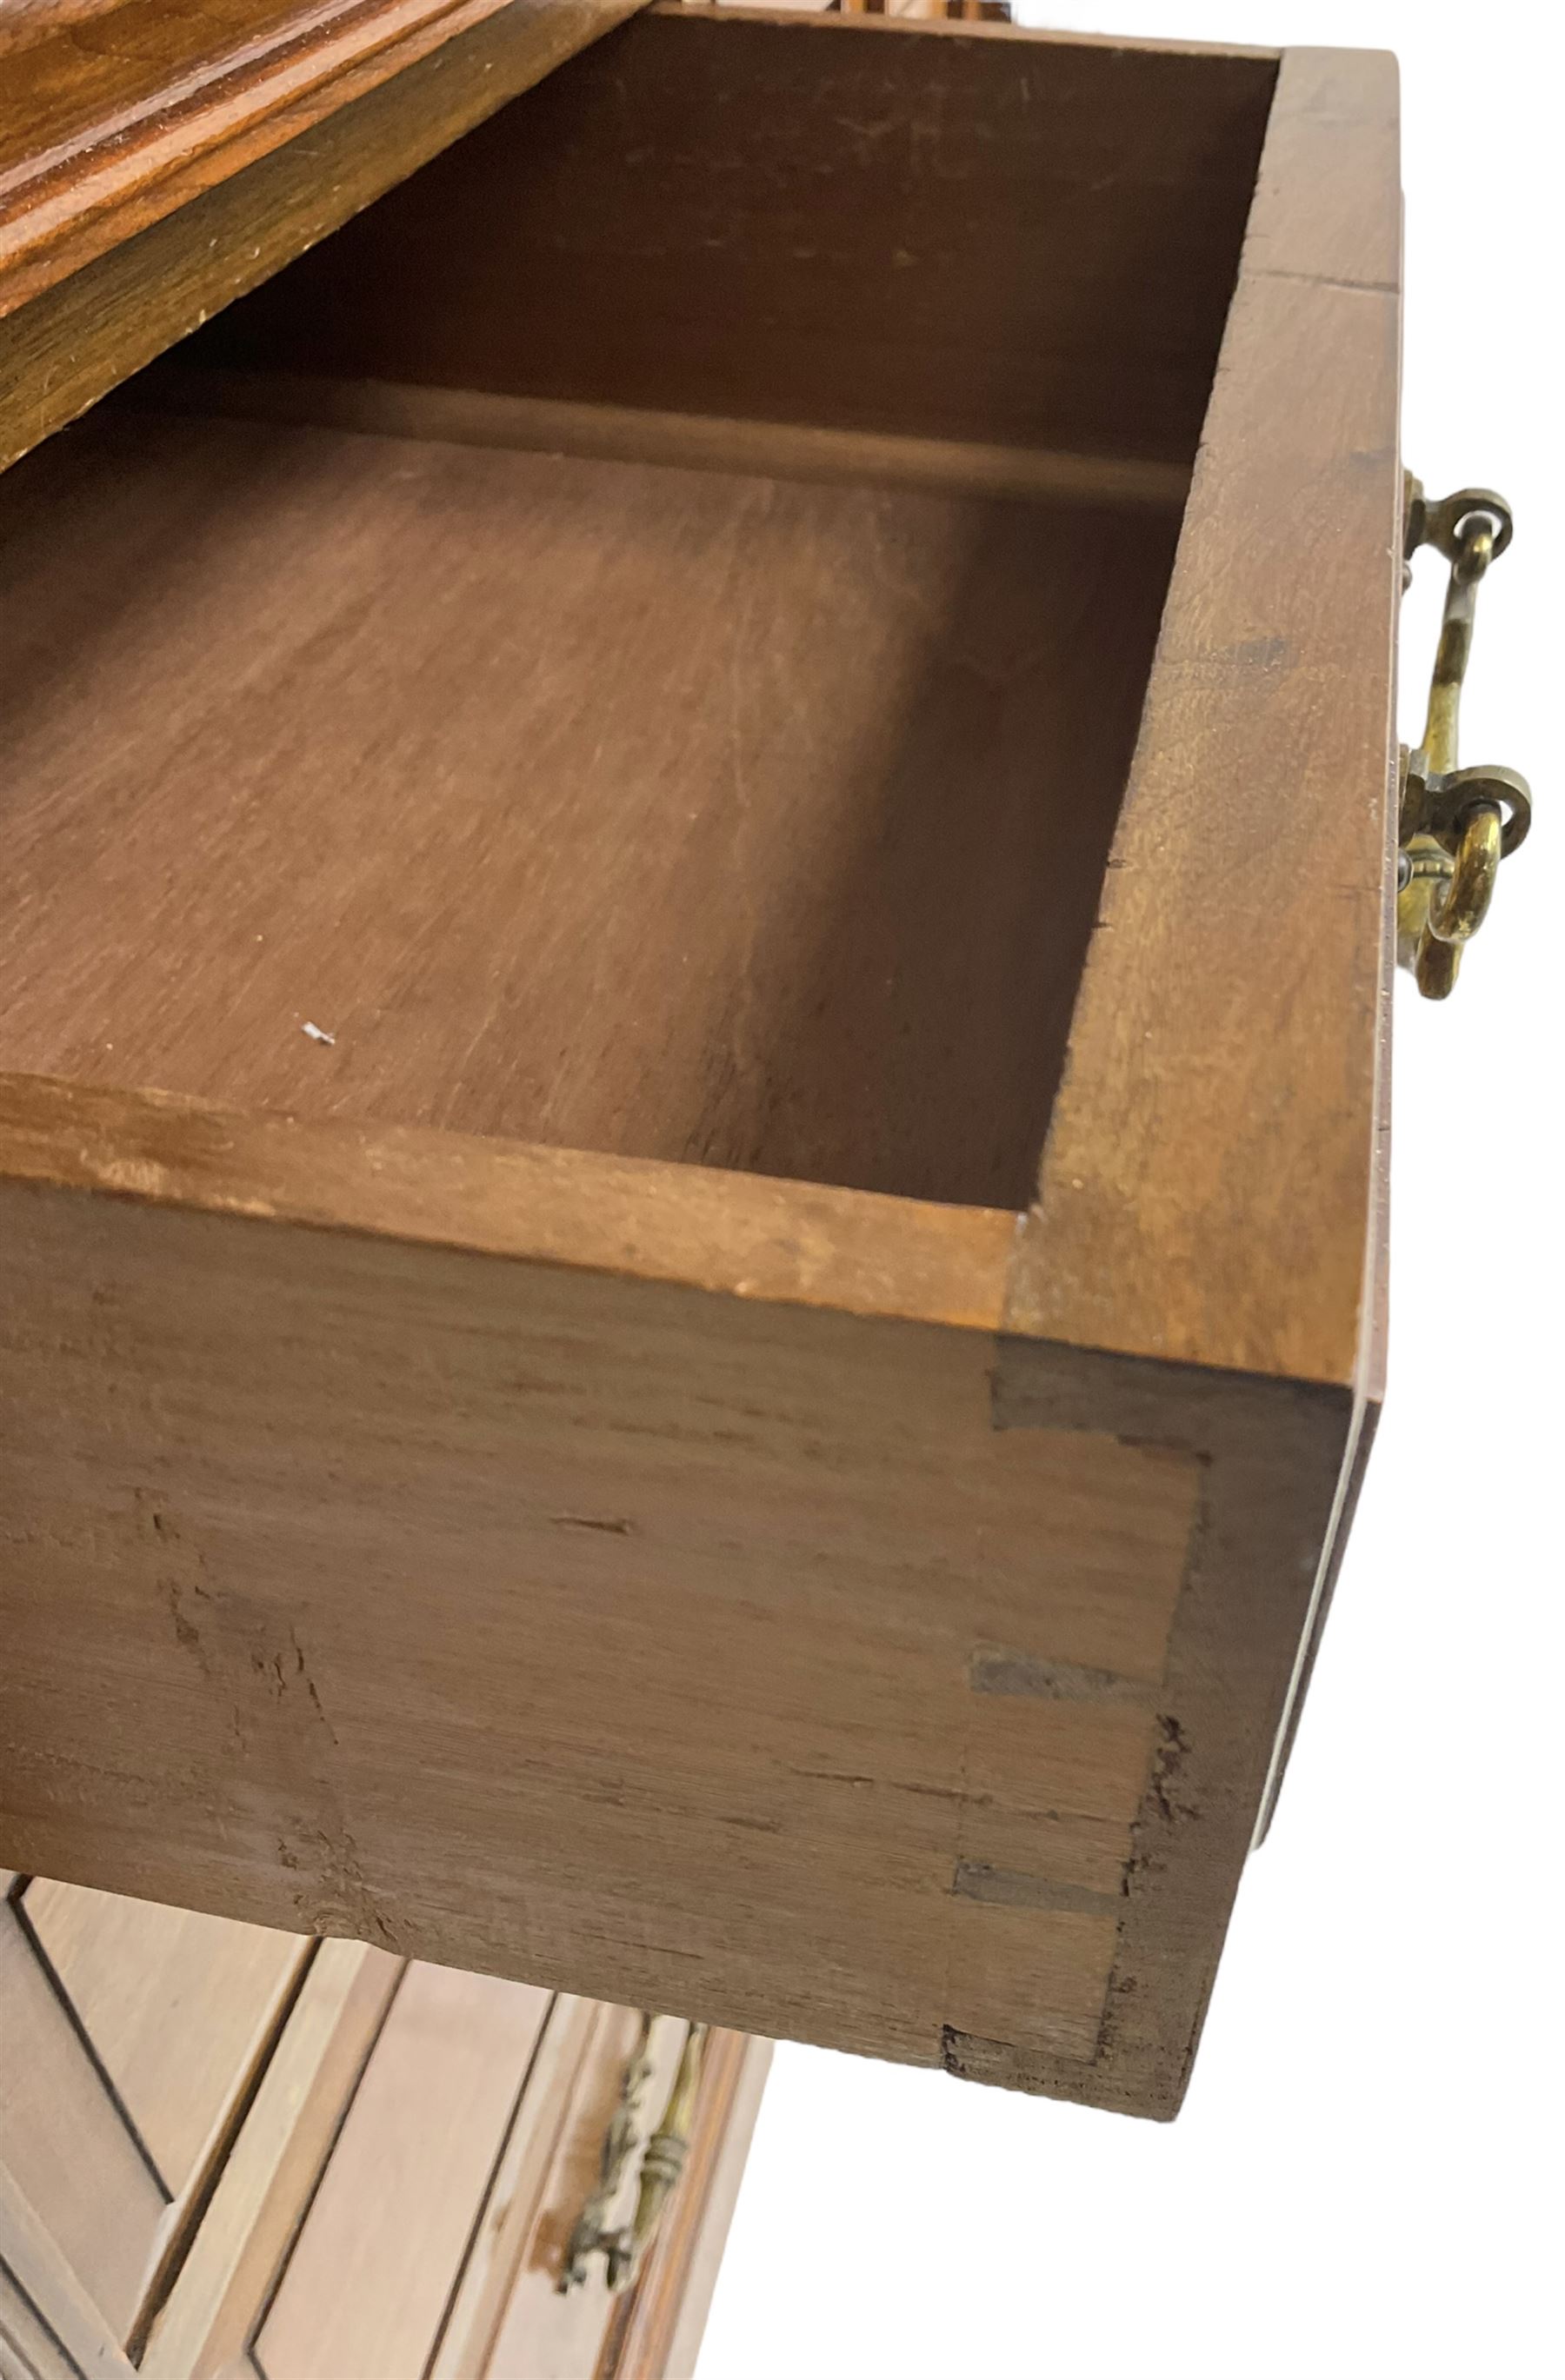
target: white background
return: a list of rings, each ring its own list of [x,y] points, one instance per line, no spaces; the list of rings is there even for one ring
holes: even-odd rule
[[[1336,43],[1394,48],[1402,61],[1408,300],[1403,420],[1407,460],[1433,492],[1478,482],[1508,493],[1520,527],[1483,594],[1462,733],[1463,760],[1505,762],[1530,775],[1540,815],[1449,1003],[1427,1004],[1399,982],[1394,1124],[1391,1375],[1388,1402],[1277,1825],[1247,1873],[1186,2110],[1171,2128],[1027,2100],[931,2074],[784,2045],[777,2052],[700,2364],[701,2380],[1559,2380],[1565,2242],[1560,2180],[1562,1517],[1565,1463],[1559,1440],[1561,984],[1565,970],[1558,720],[1565,689],[1565,346],[1560,334],[1565,110],[1555,6],[1338,5],[1117,0],[1071,9],[1068,29],[1261,44]],[[1443,566],[1425,553],[1403,619],[1403,735],[1416,742]]]

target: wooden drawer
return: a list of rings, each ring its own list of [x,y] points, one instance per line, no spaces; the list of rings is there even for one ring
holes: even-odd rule
[[[1155,2115],[1179,2106],[1241,1866],[1269,1800],[1378,1397],[1392,625],[1398,581],[1398,209],[1393,67],[1375,55],[1180,50],[962,27],[658,8],[603,34],[0,483],[0,603],[9,653],[6,945],[0,965],[0,1391],[6,1408],[0,1854],[20,1868],[575,1992]],[[270,204],[284,151],[231,176],[209,251],[176,211],[85,267],[124,335],[69,346],[105,383],[327,225]],[[336,110],[329,153],[365,198],[416,163],[385,133],[385,91]],[[68,274],[10,318],[20,370],[82,320]],[[260,263],[193,304],[248,223]]]

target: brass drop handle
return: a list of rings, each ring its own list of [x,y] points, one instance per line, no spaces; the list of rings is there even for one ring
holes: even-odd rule
[[[1518,772],[1500,767],[1461,768],[1457,762],[1460,702],[1470,655],[1477,590],[1490,565],[1511,542],[1512,516],[1504,499],[1491,491],[1468,489],[1435,503],[1425,498],[1421,483],[1409,474],[1404,495],[1404,588],[1411,578],[1412,557],[1422,545],[1432,545],[1449,560],[1450,570],[1423,741],[1414,752],[1402,751],[1397,916],[1399,963],[1411,970],[1425,998],[1448,997],[1457,978],[1463,946],[1485,922],[1501,860],[1521,845],[1531,823],[1530,787]]]
[[[703,2022],[688,2026],[679,2065],[659,2124],[642,2145],[639,2136],[642,2105],[653,2070],[651,2048],[654,2016],[642,2011],[635,2046],[625,2068],[618,2098],[604,2134],[598,2178],[572,2229],[556,2287],[562,2294],[585,2282],[592,2257],[603,2254],[608,2289],[619,2290],[632,2279],[657,2232],[667,2202],[679,2180],[688,2155],[708,2029]],[[611,2223],[609,2215],[639,2147],[641,2152],[636,2206],[629,2221]]]

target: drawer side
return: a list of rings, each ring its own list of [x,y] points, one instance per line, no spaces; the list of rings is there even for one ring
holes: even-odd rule
[[[1137,1813],[1156,1753],[1160,1682],[1199,1498],[1197,1459],[1073,1428],[996,1430],[989,1407],[994,1338],[976,1277],[1002,1278],[1008,1218],[959,1223],[996,1236],[960,1301],[978,1326],[911,1318],[910,1279],[874,1290],[858,1314],[812,1303],[812,1268],[779,1299],[778,1262],[807,1245],[779,1210],[774,1248],[729,1290],[157,1202],[154,1168],[129,1196],[11,1184],[0,1363],[11,1426],[3,1853],[38,1871],[722,2022],[933,2065],[974,2036],[1073,2061],[1090,2090]],[[55,1658],[62,1623],[78,1649],[68,1671]],[[308,1147],[330,1129],[273,1126]]]
[[[1351,1386],[1372,1361],[1394,819],[1393,686],[1401,496],[1399,437],[1400,236],[1395,60],[1371,53],[1286,53],[1100,914],[1071,1028],[1069,1072],[1051,1119],[1034,1214],[1012,1282],[1011,1326],[1042,1338],[1218,1369]]]

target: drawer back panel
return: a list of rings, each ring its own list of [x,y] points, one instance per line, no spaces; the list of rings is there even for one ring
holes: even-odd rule
[[[665,410],[1190,460],[1205,409],[1276,75],[1276,60],[843,18],[771,18],[675,6],[641,15],[595,43],[197,337],[188,352],[205,362],[341,373]]]

